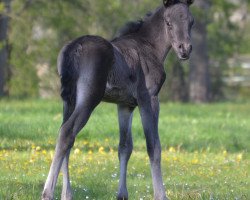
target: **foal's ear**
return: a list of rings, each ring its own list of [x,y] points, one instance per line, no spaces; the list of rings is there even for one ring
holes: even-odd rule
[[[193,0],[163,0],[163,5],[164,3],[165,7],[168,7],[179,2],[181,2],[187,4],[189,6],[195,1]]]
[[[175,4],[176,0],[163,0],[163,3],[165,7],[168,7],[174,4]]]
[[[187,4],[189,7],[192,3],[193,5],[194,0],[180,0],[180,2]]]
[[[179,2],[187,4],[189,7],[192,3],[193,5],[194,0],[179,0]]]
[[[194,0],[186,0],[186,2],[188,5],[189,7],[192,3],[193,5]]]

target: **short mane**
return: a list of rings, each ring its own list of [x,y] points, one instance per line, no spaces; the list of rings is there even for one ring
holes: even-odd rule
[[[148,12],[143,19],[140,19],[136,21],[131,21],[126,23],[123,27],[119,29],[118,34],[117,32],[116,37],[119,37],[127,35],[138,32],[140,30],[144,23],[147,18],[153,15],[153,12]]]

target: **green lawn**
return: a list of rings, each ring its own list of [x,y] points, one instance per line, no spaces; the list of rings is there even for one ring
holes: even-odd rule
[[[162,157],[162,165],[165,185],[170,199],[250,199],[250,158],[249,154],[250,146],[250,103],[223,103],[204,105],[178,104],[167,103],[161,105],[159,128],[163,148]],[[28,100],[24,101],[10,100],[1,100],[0,106],[0,200],[5,199],[39,199],[44,182],[46,178],[53,153],[58,130],[62,117],[61,113],[62,107],[60,101]],[[78,136],[75,146],[72,151],[70,166],[71,176],[75,200],[86,199],[106,200],[115,199],[119,176],[117,152],[118,136],[118,128],[116,105],[102,103],[94,112],[85,128]],[[128,187],[131,200],[137,199],[150,200],[153,194],[149,167],[139,113],[135,111],[133,124],[134,152],[129,163],[128,172]],[[61,176],[56,192],[56,198],[60,200]]]

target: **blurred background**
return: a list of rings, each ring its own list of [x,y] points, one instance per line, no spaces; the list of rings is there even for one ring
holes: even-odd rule
[[[56,67],[56,61],[58,53],[65,43],[79,36],[87,34],[98,35],[111,40],[120,28],[128,21],[140,19],[149,11],[154,9],[161,4],[162,0],[76,0],[72,1],[66,0],[56,0],[52,1],[42,0],[0,0],[0,97],[25,98],[39,97],[44,98],[54,98],[59,96],[60,85]],[[195,19],[195,25],[192,33],[194,50],[191,59],[187,62],[179,62],[172,51],[168,56],[165,65],[167,76],[167,80],[161,92],[161,101],[193,102],[197,103],[219,101],[244,101],[250,99],[250,7],[249,0],[196,0],[191,9]]]

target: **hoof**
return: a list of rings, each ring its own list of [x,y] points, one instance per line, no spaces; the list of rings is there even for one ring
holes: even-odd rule
[[[160,196],[156,196],[155,195],[154,200],[169,200],[166,196],[162,196],[158,197]]]
[[[119,193],[117,197],[117,200],[128,200],[128,195],[127,191],[123,193]]]
[[[64,195],[62,193],[61,197],[61,200],[73,200],[73,195],[71,193]]]
[[[42,196],[42,200],[53,200],[53,198]]]
[[[125,190],[120,190],[117,196],[117,200],[128,200],[128,194],[127,189],[123,189]]]
[[[117,200],[128,200],[128,197],[125,197],[119,196],[118,195]]]
[[[42,198],[40,199],[45,200],[53,200],[53,196],[49,194],[45,189],[42,194]]]

